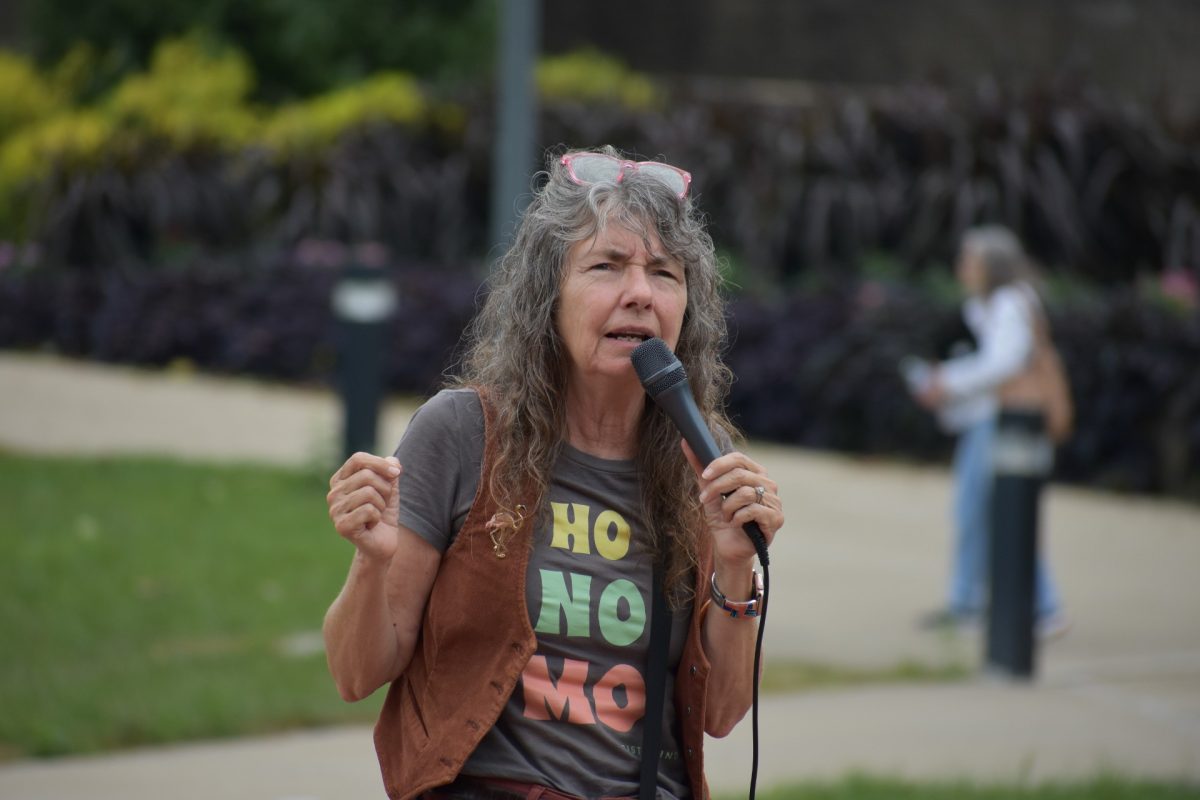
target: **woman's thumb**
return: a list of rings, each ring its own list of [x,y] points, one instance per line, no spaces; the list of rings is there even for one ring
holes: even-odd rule
[[[397,458],[393,456],[385,459],[391,464],[401,471],[397,476],[390,481],[390,490],[386,498],[386,506],[385,521],[392,524],[397,524],[398,520],[399,506],[399,493],[398,484],[403,476],[402,466]]]

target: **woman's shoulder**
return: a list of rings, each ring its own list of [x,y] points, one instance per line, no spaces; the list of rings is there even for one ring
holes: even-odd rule
[[[475,424],[482,428],[483,414],[479,392],[473,387],[453,387],[440,390],[421,405],[413,419],[421,418],[423,424],[431,424],[457,428],[472,428]]]
[[[479,389],[473,386],[455,386],[441,389],[426,401],[425,405],[450,406],[457,408],[480,408]]]

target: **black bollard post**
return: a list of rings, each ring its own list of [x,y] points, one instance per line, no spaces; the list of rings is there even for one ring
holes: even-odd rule
[[[1039,411],[1007,410],[999,414],[993,449],[994,481],[991,500],[990,567],[990,595],[986,649],[986,665],[989,670],[1028,680],[1034,673],[1036,580],[1040,488],[1052,465],[1053,448],[1044,434],[1044,419]]]
[[[338,323],[337,346],[338,384],[343,406],[343,457],[347,458],[357,451],[373,452],[377,444],[377,425],[382,387],[385,335],[396,304],[396,293],[390,277],[386,271],[378,267],[352,262],[344,271],[332,292],[332,307]]]

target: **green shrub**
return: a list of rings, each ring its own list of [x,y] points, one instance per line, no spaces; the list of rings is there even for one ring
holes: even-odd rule
[[[267,149],[282,163],[299,156],[311,159],[327,152],[346,133],[372,123],[413,127],[429,119],[444,130],[462,130],[464,113],[445,102],[432,111],[412,76],[393,71],[275,110],[255,106],[250,99],[256,74],[244,54],[195,33],[159,43],[147,71],[129,74],[111,92],[85,107],[69,104],[95,55],[87,46],[75,49],[49,74],[40,74],[30,63],[12,55],[0,59],[0,122],[8,127],[0,129],[0,239],[32,239],[46,244],[45,252],[52,260],[76,252],[88,259],[141,258],[158,251],[163,231],[176,238],[229,241],[227,220],[264,219],[261,214],[227,205],[230,194],[241,196],[238,180],[280,168],[255,157],[255,150]],[[166,198],[154,194],[162,189],[171,192]]]
[[[19,187],[44,175],[53,164],[68,169],[85,169],[96,162],[108,150],[114,135],[114,126],[111,118],[94,110],[68,110],[23,128],[3,141],[0,147],[0,190]]]
[[[407,0],[393,3],[376,0],[342,0],[334,7],[325,0],[115,0],[88,3],[75,0],[38,0],[29,2],[22,20],[28,42],[40,64],[55,62],[80,41],[92,42],[97,55],[97,68],[91,75],[92,91],[114,87],[124,75],[144,69],[159,41],[199,27],[215,40],[236,45],[255,65],[257,101],[281,102],[307,97],[382,71],[403,71],[428,80],[484,77],[492,66],[497,0]]]
[[[0,237],[23,238],[33,221],[32,200],[51,171],[57,169],[74,174],[86,174],[106,157],[114,137],[114,130],[111,120],[103,114],[89,110],[67,110],[26,126],[7,138],[0,140]]]
[[[232,48],[219,48],[209,44],[197,33],[183,38],[165,41],[156,48],[149,71],[129,76],[118,85],[104,106],[105,110],[132,131],[162,138],[178,148],[186,150],[203,145],[212,145],[222,149],[233,148],[251,141],[258,128],[258,119],[246,102],[254,84],[254,70],[244,55]]]
[[[563,55],[542,58],[536,68],[536,82],[540,94],[545,100],[613,103],[632,109],[644,109],[655,105],[659,99],[657,90],[649,78],[632,70],[618,59],[590,48],[571,52]]]
[[[333,91],[305,101],[284,106],[267,121],[261,141],[281,157],[303,152],[309,153],[329,146],[348,130],[372,122],[385,121],[411,125],[423,119],[427,112],[426,101],[416,81],[410,76],[399,73],[384,73],[357,84]]]
[[[30,61],[15,54],[0,50],[0,142],[16,130],[49,117],[59,112],[65,104],[66,98],[50,79],[42,75]]]
[[[223,151],[248,142],[260,126],[246,99],[253,85],[253,71],[243,55],[232,49],[216,50],[206,45],[198,35],[163,42],[156,50],[150,71],[129,76],[105,100],[93,107],[72,107],[69,103],[71,85],[78,82],[91,57],[86,47],[71,52],[48,79],[17,56],[0,52],[0,219],[10,235],[13,217],[18,215],[21,194],[56,170],[65,174],[86,173],[102,163],[137,160],[137,149],[149,141],[163,141],[173,148],[184,152],[203,145]]]

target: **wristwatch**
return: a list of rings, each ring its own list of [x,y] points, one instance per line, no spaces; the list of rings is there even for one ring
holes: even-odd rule
[[[754,594],[750,599],[743,601],[737,601],[731,600],[722,593],[717,584],[715,570],[710,581],[712,598],[717,607],[729,614],[732,618],[745,617],[758,617],[761,611],[763,600],[763,586],[761,574],[756,570],[752,570],[752,578],[754,589]]]

